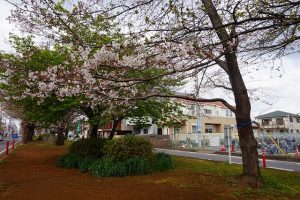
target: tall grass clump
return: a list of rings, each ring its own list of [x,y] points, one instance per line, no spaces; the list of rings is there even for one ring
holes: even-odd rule
[[[90,171],[90,169],[94,162],[98,160],[96,157],[90,156],[86,156],[88,157],[83,158],[82,162],[80,163],[79,168],[80,172],[84,173]]]
[[[173,164],[171,156],[163,152],[159,152],[154,154],[154,157],[151,168],[152,168],[153,171],[165,171],[173,168]]]
[[[56,164],[57,164],[58,167],[65,168],[78,168],[80,165],[83,159],[84,158],[80,156],[75,154],[69,153],[63,156],[58,159]]]

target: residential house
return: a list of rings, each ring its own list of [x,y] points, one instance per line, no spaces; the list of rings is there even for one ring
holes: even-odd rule
[[[135,135],[160,134],[162,133],[162,129],[157,126],[153,121],[151,118],[149,118],[145,120],[145,124],[141,127],[136,124],[134,119],[130,118],[126,118],[119,122],[119,123],[116,130],[116,135],[134,134]],[[108,137],[109,134],[112,128],[112,122],[108,122],[110,123],[104,124],[106,125],[100,128],[102,129],[99,129],[99,133],[101,137]]]
[[[223,140],[226,145],[227,143],[226,139],[229,135],[227,134],[230,133],[232,138],[237,138],[238,136],[235,117],[234,113],[226,107],[223,103],[219,102],[212,102],[198,103],[187,101],[181,101],[183,107],[182,109],[184,114],[185,114],[191,117],[187,118],[186,122],[180,126],[174,127],[164,127],[163,134],[169,135],[175,139],[180,141],[185,140],[188,138],[196,143],[200,140],[208,146],[219,146]],[[197,103],[200,107],[200,120],[198,118],[197,111]],[[198,128],[197,126],[198,120],[200,121],[200,132],[198,132]]]
[[[122,135],[126,130],[126,133],[131,133],[137,135],[148,135],[152,134],[157,135],[168,135],[173,140],[185,140],[189,139],[195,143],[198,143],[201,139],[201,143],[205,143],[209,146],[218,146],[222,143],[227,144],[227,138],[230,137],[238,139],[238,135],[236,126],[236,122],[234,113],[226,107],[223,103],[219,102],[214,102],[198,103],[182,100],[176,100],[182,104],[182,108],[183,114],[187,115],[185,122],[174,127],[160,127],[153,123],[152,119],[147,120],[149,121],[148,126],[139,127],[132,119],[125,119],[120,122],[116,131],[116,135]],[[200,131],[198,131],[197,123],[198,119],[197,111],[196,107],[199,105],[200,107]],[[103,127],[102,131],[109,131],[111,127],[112,126]],[[103,136],[106,137],[107,133]]]
[[[255,117],[256,121],[260,125],[259,130],[260,133],[268,132],[269,133],[300,133],[300,116],[299,114],[295,114],[282,111],[276,111],[268,113]]]
[[[200,107],[200,120],[201,124],[200,126],[201,130],[200,131],[202,134],[207,133],[205,134],[216,133],[224,133],[224,128],[233,127],[236,131],[235,124],[236,126],[235,116],[233,112],[228,109],[225,105],[219,102],[211,102],[209,103],[199,103]],[[192,119],[187,119],[186,123],[180,128],[172,127],[169,128],[169,133],[182,133],[186,134],[193,133],[197,133],[197,118],[196,103],[187,102],[183,102],[184,107],[183,108],[183,113],[190,116]]]

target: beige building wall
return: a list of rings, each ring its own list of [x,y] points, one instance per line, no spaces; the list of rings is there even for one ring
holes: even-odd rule
[[[238,137],[238,133],[237,132],[235,118],[229,117],[224,117],[206,116],[202,115],[200,119],[201,123],[201,134],[206,135],[220,135],[224,134],[224,130],[225,126],[228,126],[233,127],[232,132],[232,137]],[[198,132],[193,132],[193,126],[197,126],[197,119],[196,117],[191,119],[187,119],[186,123],[182,125],[182,126],[178,128],[174,127],[168,127],[168,133],[169,135],[173,135],[174,133],[179,134],[194,134]],[[214,127],[212,133],[206,133],[205,128],[206,125],[210,125],[210,126]]]

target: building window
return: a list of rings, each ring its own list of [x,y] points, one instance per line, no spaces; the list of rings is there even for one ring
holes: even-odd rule
[[[262,125],[265,126],[269,126],[270,124],[271,119],[262,119]]]
[[[298,133],[300,132],[299,129],[294,130]]]
[[[300,118],[298,118],[296,119],[297,123],[300,123]]]
[[[205,133],[213,133],[213,129],[211,128],[205,128]]]
[[[176,127],[174,129],[174,134],[180,134],[181,130],[180,128]]]
[[[293,122],[293,118],[291,116],[290,118],[290,122]]]
[[[148,129],[143,129],[144,134],[148,134]]]
[[[214,129],[213,125],[205,125],[205,133],[213,133],[214,131]]]
[[[192,126],[192,133],[197,133],[197,126]]]
[[[226,117],[232,117],[232,112],[230,110],[226,110]]]
[[[284,125],[284,121],[283,118],[276,118],[276,125]]]
[[[204,114],[211,115],[212,114],[212,110],[208,109],[204,109]]]

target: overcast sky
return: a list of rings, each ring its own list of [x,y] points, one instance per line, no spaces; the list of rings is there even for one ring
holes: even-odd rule
[[[261,70],[251,70],[249,67],[249,73],[244,77],[248,88],[261,88],[260,96],[269,103],[272,103],[272,105],[266,104],[260,101],[254,102],[252,104],[252,117],[272,111],[279,110],[294,113],[300,113],[300,54],[298,53],[285,57],[275,63],[277,65],[281,65],[280,71],[269,70],[271,65],[272,67],[272,63],[261,63],[255,67]],[[13,25],[9,23],[6,19],[10,14],[10,9],[12,8],[6,1],[0,0],[0,50],[4,50],[6,51],[10,49],[7,43],[8,35],[10,31],[16,33],[17,29]],[[267,95],[271,95],[270,96],[266,98]]]

